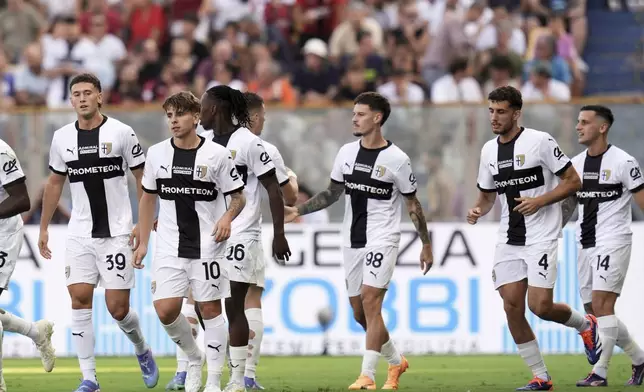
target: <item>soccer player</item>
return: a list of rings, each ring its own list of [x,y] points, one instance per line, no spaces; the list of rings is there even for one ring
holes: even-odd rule
[[[136,312],[130,308],[130,290],[136,284],[132,264],[133,248],[138,247],[138,229],[132,227],[132,215],[126,173],[129,166],[140,188],[145,157],[136,135],[131,127],[113,118],[109,118],[100,112],[103,97],[99,79],[93,74],[79,74],[70,81],[70,99],[79,119],[57,130],[51,143],[49,165],[51,172],[44,191],[39,241],[39,251],[44,258],[51,259],[52,254],[48,246],[48,227],[61,195],[66,177],[68,177],[72,194],[72,216],[69,223],[65,258],[66,262],[65,273],[72,304],[72,332],[83,377],[77,392],[93,392],[99,390],[94,352],[94,330],[92,320],[92,304],[94,289],[98,283],[105,288],[105,299],[108,310],[120,328],[134,345],[145,385],[153,389],[158,381],[159,373],[151,351],[143,336]]]
[[[644,180],[637,160],[621,149],[608,143],[608,133],[614,121],[613,113],[608,107],[596,105],[582,107],[578,116],[577,130],[579,143],[586,146],[586,150],[573,158],[572,163],[582,180],[582,189],[562,203],[563,225],[569,220],[578,202],[579,214],[576,233],[579,242],[578,269],[581,295],[587,314],[596,316],[601,343],[601,354],[590,363],[595,365],[592,371],[585,379],[579,381],[576,385],[586,387],[607,386],[607,370],[615,345],[621,348],[630,356],[632,363],[632,376],[625,385],[641,385],[644,377],[644,352],[630,336],[627,328],[615,314],[615,304],[623,286],[631,256],[632,232],[630,227],[632,220],[631,204],[633,197],[640,208],[644,210]]]
[[[145,194],[140,198],[139,219],[141,234],[140,245],[134,256],[134,267],[142,268],[153,223],[157,194],[160,200],[155,257],[153,261],[152,290],[156,312],[168,335],[188,355],[189,363],[185,385],[185,392],[199,392],[202,385],[201,374],[205,356],[208,366],[208,376],[205,392],[219,392],[225,356],[227,333],[221,302],[230,292],[227,262],[225,258],[225,245],[231,231],[231,223],[245,206],[244,185],[234,166],[230,151],[196,134],[201,108],[199,100],[191,92],[180,92],[167,98],[163,105],[172,137],[149,148],[142,184]],[[183,300],[189,289],[199,307],[204,323],[205,354],[198,348],[189,324],[181,311]],[[228,195],[230,199],[227,204],[223,198]]]
[[[397,349],[390,338],[381,314],[382,303],[396,263],[400,238],[401,202],[403,196],[408,211],[423,244],[420,256],[420,264],[424,274],[431,268],[433,261],[432,251],[426,222],[421,205],[416,196],[417,185],[409,157],[398,146],[383,138],[381,129],[391,113],[390,104],[386,98],[374,92],[360,94],[354,101],[353,118],[353,135],[361,139],[347,144],[340,149],[335,159],[328,188],[297,207],[286,207],[286,221],[291,222],[300,216],[323,209],[333,204],[345,193],[344,239],[343,257],[348,295],[356,321],[366,330],[366,351],[363,358],[361,375],[348,389],[353,390],[376,390],[375,376],[378,359],[382,354],[389,362],[388,377],[382,389],[398,389],[399,379],[409,366],[408,361]]]
[[[529,309],[541,319],[556,322],[576,329],[581,333],[587,350],[594,353],[597,347],[596,324],[565,304],[553,303],[553,290],[556,280],[558,239],[561,234],[562,215],[560,206],[556,204],[581,189],[581,182],[569,159],[561,150],[555,139],[546,133],[532,129],[519,127],[518,123],[523,103],[521,93],[513,87],[499,87],[489,94],[489,115],[493,133],[499,136],[485,143],[482,149],[478,177],[479,196],[475,206],[468,211],[467,222],[473,224],[492,209],[497,192],[502,201],[502,213],[492,275],[492,279],[502,298],[510,332],[517,346],[520,355],[533,372],[534,377],[526,386],[516,389],[521,391],[552,390],[553,386],[534,334],[525,317],[526,292]]]
[[[30,199],[25,182],[26,178],[19,161],[13,149],[1,139],[0,142],[0,281],[0,294],[7,289],[18,259],[24,237],[23,221],[20,214],[30,209]],[[2,343],[3,331],[15,332],[32,339],[40,353],[43,366],[46,371],[51,372],[55,364],[55,352],[51,342],[51,337],[53,333],[53,324],[43,319],[35,323],[29,322],[0,308],[0,392],[5,392],[7,389],[2,372]]]
[[[171,391],[184,390],[189,362],[189,357],[178,345],[176,350],[177,368],[174,376],[165,387],[165,391]],[[199,332],[199,322],[204,329],[203,319],[199,318],[197,312],[197,308],[192,294],[189,289],[186,301],[182,304],[181,312],[187,320],[190,326],[193,338],[197,339]],[[157,221],[152,229],[156,231]]]
[[[232,233],[227,243],[226,258],[231,264],[230,275],[231,297],[226,299],[225,306],[229,323],[231,380],[225,390],[229,392],[245,391],[244,376],[248,354],[249,326],[245,313],[245,302],[248,289],[251,284],[264,287],[264,257],[261,242],[260,182],[265,187],[269,199],[274,231],[272,254],[278,260],[287,261],[291,253],[284,232],[284,201],[275,172],[275,167],[261,140],[248,129],[250,121],[248,104],[242,92],[223,85],[210,88],[202,97],[201,124],[206,131],[200,135],[230,149],[235,166],[245,185],[244,191],[247,202],[245,209],[232,224]]]

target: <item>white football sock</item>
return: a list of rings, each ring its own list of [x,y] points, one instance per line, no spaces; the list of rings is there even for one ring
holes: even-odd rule
[[[602,354],[598,361],[593,368],[593,372],[599,376],[607,379],[607,373],[610,360],[612,356],[615,344],[619,334],[618,318],[614,315],[598,317],[597,319],[602,348]]]
[[[392,339],[390,339],[382,346],[381,351],[382,356],[385,358],[390,365],[400,365],[402,361],[402,357],[400,353],[397,349]]]
[[[617,340],[616,345],[622,349],[630,358],[632,362],[632,364],[637,366],[644,363],[644,351],[640,347],[631,337],[626,326],[622,321],[618,319],[618,323],[619,331]]]
[[[149,346],[146,342],[141,329],[139,320],[138,315],[134,309],[130,308],[128,313],[124,319],[120,321],[116,320],[119,327],[133,344],[135,348],[135,352],[137,355],[141,355],[145,353],[149,350]]]
[[[584,315],[571,308],[571,316],[569,320],[563,325],[576,329],[580,333],[586,331],[590,326],[590,322],[586,319]]]
[[[537,340],[535,340],[521,344],[517,344],[519,354],[531,370],[534,376],[544,381],[548,381],[550,380],[544,360],[539,348]]]
[[[202,355],[193,337],[190,325],[183,314],[180,314],[175,321],[168,325],[162,324],[169,336],[186,354],[188,356],[189,362],[200,363],[202,359]]]
[[[245,377],[254,378],[256,377],[256,369],[259,361],[261,345],[263,337],[264,328],[262,312],[262,308],[252,308],[244,310],[249,324],[250,335],[255,334],[253,338],[249,340],[249,355],[246,362],[245,373]]]
[[[10,332],[14,332],[30,338],[35,341],[38,339],[38,330],[34,322],[29,322],[6,311],[0,308],[0,323],[2,323],[4,331]]]
[[[2,323],[0,321],[0,376],[2,376],[3,370],[3,354],[2,349],[4,334]]]
[[[371,380],[375,381],[375,377],[377,364],[380,357],[380,353],[372,350],[367,350],[363,356],[361,375],[368,376]]]
[[[185,302],[182,307],[181,313],[188,319],[192,332],[194,338],[197,339],[199,332],[199,324],[197,315],[194,306],[196,305]],[[177,368],[176,372],[178,373],[187,371],[189,361],[188,357],[181,348],[177,346],[176,354],[177,362]],[[194,322],[190,320],[191,318]]]
[[[230,346],[230,365],[232,369],[231,380],[240,384],[244,383],[243,376],[244,378],[246,360],[248,353],[248,345],[239,347]]]
[[[223,314],[209,320],[203,320],[205,328],[204,336],[206,357],[207,361],[208,371],[207,385],[214,385],[220,388],[220,381],[226,357],[226,352],[228,328],[225,322]]]
[[[83,375],[83,379],[97,383],[96,372],[96,362],[94,352],[94,346],[95,342],[94,331],[92,320],[92,309],[72,309],[72,337],[74,341],[81,371]]]

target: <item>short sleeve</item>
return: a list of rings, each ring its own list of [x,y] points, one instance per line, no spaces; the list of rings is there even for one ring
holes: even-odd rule
[[[417,190],[417,183],[416,178],[413,172],[411,163],[408,157],[406,161],[398,168],[394,174],[394,182],[396,186],[404,196],[410,196],[415,194]]]
[[[25,180],[25,175],[22,169],[19,161],[13,149],[7,145],[5,145],[3,150],[0,154],[0,182],[3,187],[6,187],[12,184],[26,181]]]
[[[342,150],[343,149],[341,149],[336,156],[332,169],[331,174],[331,181],[341,184],[344,183],[344,178],[343,174],[342,167],[344,163],[342,157],[343,157]]]
[[[149,158],[144,164],[144,170],[142,180],[141,182],[143,190],[148,193],[154,194],[158,193],[157,192],[156,171],[154,167],[153,160]]]
[[[621,180],[625,187],[632,193],[636,193],[643,189],[644,189],[644,180],[642,177],[641,169],[639,164],[637,160],[632,157],[623,164],[621,172]]]
[[[124,130],[122,135],[123,139],[123,150],[122,154],[125,159],[130,170],[134,170],[143,167],[145,163],[145,155],[137,137],[135,133],[132,129],[128,127]]]
[[[274,171],[275,167],[271,157],[266,150],[260,139],[256,138],[253,142],[250,143],[247,151],[246,164],[255,175],[259,178]]]
[[[242,190],[244,187],[244,182],[235,167],[235,165],[232,157],[229,152],[228,155],[222,154],[221,158],[215,161],[215,165],[212,169],[215,174],[215,181],[220,191],[226,195]]]
[[[49,163],[49,169],[53,172],[59,175],[63,176],[67,176],[67,165],[65,161],[61,155],[60,149],[56,137],[54,137],[51,144],[50,148]]]
[[[546,134],[545,138],[541,140],[539,147],[540,158],[542,163],[553,173],[558,176],[559,176],[569,168],[572,164],[569,158],[563,152],[554,138],[548,134]]]
[[[481,153],[480,161],[477,180],[477,187],[480,191],[485,192],[495,192],[496,190],[492,173],[490,170],[490,165],[493,165],[494,163],[487,162],[485,154],[485,149],[483,149]]]
[[[272,160],[276,170],[276,175],[279,185],[282,186],[286,185],[289,181],[289,177],[287,171],[283,158],[281,154],[277,148],[272,148],[267,150]]]

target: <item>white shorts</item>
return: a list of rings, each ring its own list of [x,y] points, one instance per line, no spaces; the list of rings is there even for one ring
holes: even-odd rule
[[[153,296],[153,301],[170,298],[187,298],[190,290],[193,298],[196,302],[207,302],[227,298],[230,294],[230,288],[226,261],[221,259],[189,259],[172,256],[156,256],[153,261],[151,289]]]
[[[354,297],[360,295],[362,285],[386,289],[393,275],[398,255],[398,247],[389,245],[387,246],[362,248],[354,248],[344,247],[343,254],[346,284],[349,297]]]
[[[631,244],[625,245],[617,245],[596,247],[584,249],[580,248],[578,254],[578,273],[580,289],[580,294],[584,304],[592,303],[592,291],[605,291],[620,294],[623,286],[629,265],[631,256]]]
[[[230,281],[253,284],[263,288],[265,285],[265,270],[266,266],[261,241],[257,240],[242,240],[228,239],[226,246],[225,255],[226,259],[229,264],[229,273]]]
[[[16,232],[0,239],[0,289],[7,289],[12,275],[15,269],[17,261],[19,257],[20,251],[23,243],[24,235],[23,229],[21,229]]]
[[[74,284],[83,283],[98,285],[106,289],[131,289],[135,287],[134,269],[132,265],[133,252],[129,244],[129,234],[106,238],[89,238],[69,236],[66,243],[66,263],[65,272],[67,286]]]
[[[495,253],[495,257],[492,275],[492,279],[496,289],[506,284],[520,281],[527,278],[529,286],[552,289],[555,285],[557,276],[558,248],[558,240],[553,240],[524,246],[520,246],[505,244],[497,244]]]

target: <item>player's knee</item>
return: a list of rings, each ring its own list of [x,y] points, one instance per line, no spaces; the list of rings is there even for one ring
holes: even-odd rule
[[[596,317],[606,316],[615,314],[615,310],[616,294],[604,292],[600,294],[598,293],[593,293],[592,304],[592,308]]]
[[[354,309],[353,312],[353,316],[356,322],[360,325],[365,329],[366,329],[366,317],[363,310],[361,309]]]
[[[513,319],[518,318],[525,317],[525,304],[519,301],[504,300],[503,307],[504,305],[504,310],[508,319]]]
[[[125,305],[119,304],[118,305],[108,306],[108,309],[114,320],[120,321],[124,319],[127,315],[129,312],[129,305]]]
[[[370,317],[378,314],[381,312],[382,302],[382,296],[380,293],[369,290],[363,290],[362,297],[362,305],[364,314]]]
[[[161,323],[165,325],[169,325],[173,323],[179,317],[181,313],[181,307],[176,307],[170,302],[166,300],[160,300],[154,302],[154,306],[159,319]]]
[[[221,304],[219,301],[211,301],[207,302],[202,302],[198,303],[199,310],[203,319],[208,319],[206,320],[212,319],[218,316],[222,313]]]

